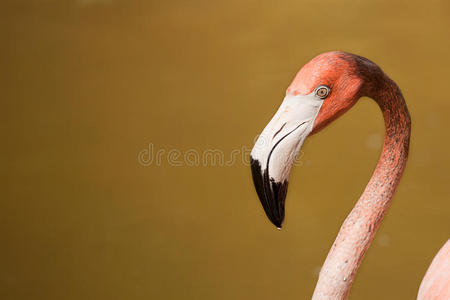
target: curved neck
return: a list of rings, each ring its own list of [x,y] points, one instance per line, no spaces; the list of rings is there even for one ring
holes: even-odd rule
[[[312,300],[325,299],[347,299],[358,268],[366,252],[370,245],[383,218],[389,207],[392,198],[404,170],[408,154],[410,131],[410,117],[403,97],[397,85],[382,72],[380,79],[370,85],[365,94],[377,102],[382,111],[385,123],[386,131],[382,152],[374,173],[360,198],[344,222],[321,270],[318,282]]]

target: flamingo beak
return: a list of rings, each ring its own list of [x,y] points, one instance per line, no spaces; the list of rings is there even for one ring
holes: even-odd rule
[[[258,138],[251,152],[251,163],[252,175],[257,194],[268,218],[278,229],[281,229],[285,214],[285,200],[287,192],[290,170],[305,139],[309,135],[313,128],[314,121],[324,100],[311,93],[307,95],[287,95],[276,113]]]

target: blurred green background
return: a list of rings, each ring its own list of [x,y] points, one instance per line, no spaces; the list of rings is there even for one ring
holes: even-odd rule
[[[349,299],[415,299],[422,277],[435,254],[449,237],[449,135],[450,5],[448,1],[336,1],[198,1],[52,0],[29,1],[3,0],[0,5],[1,119],[0,299],[310,299],[322,264],[340,226],[366,185],[380,153],[384,130],[382,116],[373,100],[361,99],[353,109],[322,132],[307,139],[299,165],[293,170],[287,202],[287,221],[280,233],[266,219],[253,187],[248,166],[240,160],[230,166],[173,166],[163,159],[161,166],[139,164],[137,155],[151,143],[157,149],[204,152],[208,149],[218,149],[228,156],[234,149],[251,148],[254,140],[277,109],[291,80],[302,65],[321,52],[339,50],[360,54],[379,64],[400,86],[408,104],[413,123],[410,158],[393,203],[360,269]]]

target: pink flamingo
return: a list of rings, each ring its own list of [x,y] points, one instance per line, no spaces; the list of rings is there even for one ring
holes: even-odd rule
[[[341,52],[328,52],[315,57],[300,70],[287,90],[286,95],[280,107],[259,137],[251,153],[251,162],[252,174],[256,190],[266,214],[272,223],[280,229],[282,225],[290,170],[293,162],[307,136],[317,132],[351,108],[361,96],[367,96],[375,100],[383,113],[386,130],[382,152],[374,173],[360,198],[344,222],[320,272],[320,276],[313,295],[313,299],[347,299],[358,268],[387,210],[405,167],[408,155],[411,122],[407,107],[399,87],[376,64],[365,58],[352,54]],[[418,299],[450,299],[450,239],[434,259],[421,285]]]

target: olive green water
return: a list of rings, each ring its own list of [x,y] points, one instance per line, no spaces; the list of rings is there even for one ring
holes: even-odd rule
[[[44,0],[38,1],[4,1],[0,4],[1,120],[0,299],[310,299],[322,264],[340,226],[369,179],[381,149],[384,126],[378,107],[369,99],[362,99],[351,111],[305,143],[299,165],[293,170],[287,201],[287,220],[281,233],[267,221],[253,188],[249,167],[240,159],[229,165],[212,164],[187,166],[183,155],[217,149],[229,158],[233,150],[251,149],[255,137],[271,118],[297,70],[315,55],[328,50],[342,50],[366,56],[377,63],[402,87],[413,121],[410,159],[391,208],[363,262],[351,293],[351,299],[414,299],[422,278],[433,256],[450,236],[449,204],[450,48],[450,5],[448,1],[245,1],[195,1]],[[146,155],[140,164],[137,156],[151,144],[157,150],[179,149],[181,166],[176,166],[163,155],[159,166]]]

